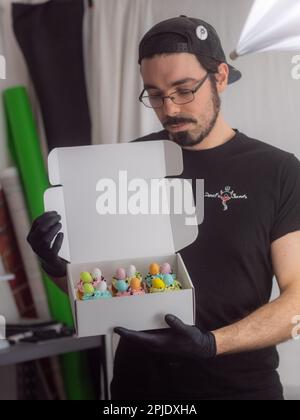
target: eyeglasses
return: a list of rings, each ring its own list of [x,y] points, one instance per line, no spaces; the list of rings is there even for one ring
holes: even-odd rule
[[[211,72],[208,72],[202,80],[198,82],[194,89],[179,89],[167,96],[155,95],[144,95],[147,89],[144,89],[139,98],[139,101],[144,104],[147,108],[151,108],[158,109],[163,107],[165,99],[170,98],[174,104],[183,105],[192,102],[195,98],[195,94],[201,87],[205,82]]]

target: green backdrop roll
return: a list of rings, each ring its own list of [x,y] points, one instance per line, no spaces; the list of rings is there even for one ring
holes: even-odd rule
[[[21,86],[8,89],[3,92],[4,105],[6,113],[7,123],[7,128],[9,139],[9,148],[12,158],[18,168],[24,192],[30,219],[32,221],[44,212],[43,196],[44,192],[49,186],[47,174],[43,158],[39,139],[26,88]],[[88,384],[81,381],[88,377],[87,372],[83,372],[85,363],[80,354],[70,354],[63,357],[63,370],[67,395],[69,399],[87,399],[92,397],[92,392]],[[71,326],[73,322],[70,304],[67,296],[60,290],[57,287],[49,277],[42,271],[47,296],[52,317],[56,320]]]

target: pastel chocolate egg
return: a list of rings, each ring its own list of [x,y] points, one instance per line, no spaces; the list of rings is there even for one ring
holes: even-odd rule
[[[104,280],[102,281],[101,281],[98,287],[98,289],[100,292],[104,292],[106,291],[108,287],[107,288],[107,284],[105,280]]]
[[[155,275],[159,274],[160,270],[160,266],[156,263],[153,263],[150,265],[149,272],[151,275]]]
[[[164,274],[163,276],[163,280],[166,286],[168,287],[172,285],[173,283],[174,285],[174,279],[172,275],[170,274]]]
[[[89,283],[85,283],[83,286],[84,295],[85,294],[89,294],[89,295],[94,293],[94,287]]]
[[[92,278],[95,279],[101,279],[102,277],[102,271],[98,268],[94,268],[91,274],[92,274]]]
[[[80,280],[81,279],[83,283],[92,283],[93,280],[91,274],[88,272],[81,272],[80,276]]]
[[[135,266],[134,265],[130,265],[127,269],[127,275],[128,277],[132,277],[136,275],[136,271],[137,271]]]
[[[171,267],[169,263],[163,263],[160,268],[160,272],[163,274],[170,274],[171,272]]]
[[[163,289],[165,288],[165,284],[163,280],[160,278],[154,278],[152,281],[152,287],[156,289]]]
[[[139,290],[141,287],[141,280],[138,278],[134,277],[134,279],[133,277],[130,283],[130,287],[134,290]]]
[[[116,289],[120,292],[124,292],[127,291],[129,286],[127,281],[123,280],[117,280],[114,285]]]
[[[117,269],[115,277],[119,280],[125,280],[126,278],[126,270],[125,272],[124,268],[120,268],[118,269]]]

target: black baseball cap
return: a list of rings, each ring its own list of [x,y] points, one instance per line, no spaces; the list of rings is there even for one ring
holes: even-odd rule
[[[207,57],[220,63],[226,63],[229,68],[229,73],[228,84],[232,83],[240,79],[242,75],[241,72],[228,63],[218,35],[215,29],[209,24],[202,20],[181,15],[181,16],[163,21],[157,24],[145,34],[140,43],[139,48],[139,65],[144,58],[150,57],[156,54],[171,53],[176,53],[180,52],[189,53],[199,56]]]

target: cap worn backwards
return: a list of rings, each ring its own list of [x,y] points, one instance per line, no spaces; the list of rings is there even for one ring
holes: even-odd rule
[[[218,35],[216,31],[211,25],[204,21],[196,18],[191,18],[184,15],[163,21],[157,24],[146,33],[140,43],[139,48],[139,64],[141,64],[142,60],[153,56],[157,54],[170,53],[190,53],[198,56],[208,57],[220,63],[226,63],[229,68],[228,84],[232,83],[240,79],[242,75],[241,72],[228,63]]]

